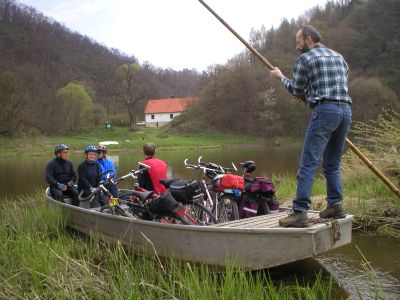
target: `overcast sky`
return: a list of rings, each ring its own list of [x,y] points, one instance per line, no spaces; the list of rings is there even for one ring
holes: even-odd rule
[[[244,45],[231,33],[208,11],[201,4],[198,0],[19,0],[23,3],[33,7],[47,16],[52,17],[72,30],[87,36],[110,48],[115,48],[129,55],[133,55],[139,59],[140,63],[147,61],[158,67],[180,70],[184,68],[195,68],[199,71],[205,70],[207,66],[218,63],[223,64],[230,58],[244,50]],[[246,40],[248,40],[251,29],[260,29],[263,24],[268,29],[272,26],[277,27],[283,18],[289,19],[296,18],[307,10],[317,5],[324,6],[327,0],[276,0],[272,1],[264,0],[203,0]]]

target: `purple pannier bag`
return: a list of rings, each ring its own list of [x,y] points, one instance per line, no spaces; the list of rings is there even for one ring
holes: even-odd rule
[[[258,193],[267,193],[272,195],[276,193],[275,187],[272,182],[268,177],[256,177],[247,188],[246,190],[253,193],[257,192]]]
[[[252,217],[257,215],[259,204],[255,201],[250,200],[246,199],[247,200],[242,200],[239,209],[239,214],[241,219],[243,218],[247,218]]]

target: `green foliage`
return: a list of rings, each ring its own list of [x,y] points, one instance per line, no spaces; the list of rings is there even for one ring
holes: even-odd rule
[[[57,105],[59,112],[57,118],[62,126],[61,128],[69,129],[74,129],[86,124],[89,120],[88,115],[90,110],[92,106],[92,100],[89,95],[86,91],[84,85],[75,82],[71,82],[64,87],[58,90],[56,95]]]
[[[93,104],[88,110],[86,116],[85,116],[87,119],[89,124],[95,125],[99,125],[106,121],[106,112],[104,107],[98,104]]]

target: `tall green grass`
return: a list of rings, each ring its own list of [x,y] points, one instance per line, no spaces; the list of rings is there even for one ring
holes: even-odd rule
[[[138,256],[128,251],[119,244],[113,245],[101,243],[96,237],[88,238],[66,228],[66,219],[56,210],[51,209],[44,200],[42,193],[9,201],[2,201],[0,235],[0,298],[5,299],[211,299],[331,299],[332,291],[332,282],[327,284],[318,277],[312,285],[297,284],[287,285],[282,283],[274,284],[265,272],[245,272],[228,267],[225,273],[217,273],[203,265],[193,265],[170,259],[165,261],[158,260],[155,253]]]

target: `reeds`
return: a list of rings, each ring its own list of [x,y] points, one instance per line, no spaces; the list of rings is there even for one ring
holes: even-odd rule
[[[3,201],[0,214],[1,225],[0,230],[0,298],[7,299],[216,299],[330,299],[332,291],[332,281],[328,285],[318,276],[312,285],[291,284],[274,284],[265,272],[247,272],[228,267],[224,273],[218,273],[204,265],[194,265],[171,259],[159,260],[156,253],[138,255],[129,251],[120,244],[104,244],[96,236],[89,238],[66,228],[66,219],[57,211],[46,205],[41,191],[32,196]]]

